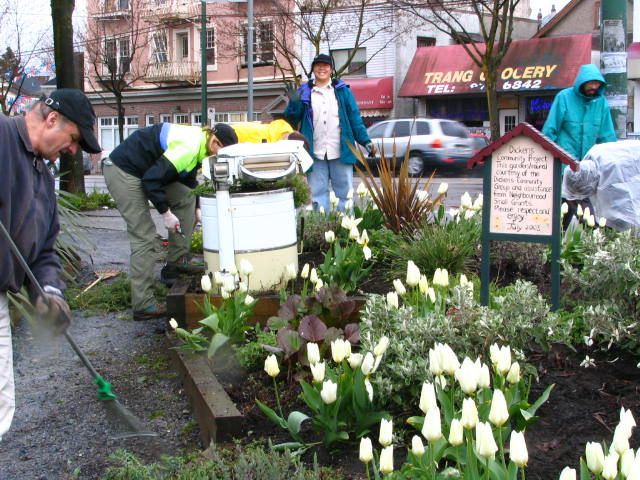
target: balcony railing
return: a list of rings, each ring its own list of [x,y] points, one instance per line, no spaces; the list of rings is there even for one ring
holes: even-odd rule
[[[153,63],[148,66],[145,79],[149,82],[186,82],[192,84],[196,84],[200,82],[201,78],[201,70],[199,62],[189,61],[171,61],[164,63]]]
[[[95,13],[95,19],[104,21],[107,20],[117,20],[127,18],[131,16],[131,10],[128,8],[120,8],[113,6],[104,6]]]
[[[196,17],[200,14],[200,1],[194,0],[146,0],[143,4],[143,15],[147,21],[163,22],[168,23],[174,22]]]

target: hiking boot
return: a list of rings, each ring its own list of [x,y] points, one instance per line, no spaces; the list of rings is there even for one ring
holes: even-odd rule
[[[167,314],[166,308],[162,305],[157,304],[153,304],[141,310],[137,310],[133,312],[133,321],[144,321],[162,318],[166,318]]]
[[[193,261],[185,255],[179,258],[174,262],[167,262],[166,267],[168,267],[168,271],[176,270],[178,273],[189,274],[204,274],[205,270],[205,266],[204,262],[197,262]]]

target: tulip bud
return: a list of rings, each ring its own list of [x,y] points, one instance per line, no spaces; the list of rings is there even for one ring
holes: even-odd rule
[[[429,369],[431,373],[435,376],[440,376],[443,372],[442,367],[439,356],[437,350],[433,349],[429,349]]]
[[[169,322],[170,327],[174,330],[176,330],[178,328],[178,324],[176,320],[173,318],[171,318]]]
[[[620,423],[624,425],[626,429],[627,435],[630,438],[632,434],[632,429],[636,426],[636,422],[630,409],[625,410],[622,406],[620,413]]]
[[[524,436],[524,432],[517,432],[514,430],[512,430],[510,440],[510,451],[509,456],[511,461],[515,463],[518,467],[523,468],[527,466],[528,460],[528,453]]]
[[[470,395],[476,391],[479,379],[479,372],[476,364],[467,357],[465,357],[461,366],[455,373],[455,377],[464,393]]]
[[[390,307],[399,308],[399,302],[398,295],[395,291],[393,292],[388,292],[386,297],[387,303]]]
[[[438,407],[436,407],[431,409],[426,413],[421,433],[429,442],[433,442],[439,440],[442,436],[441,424],[440,411]]]
[[[561,215],[563,216],[567,214],[569,210],[568,204],[565,202],[563,202],[561,208]]]
[[[602,476],[605,480],[615,480],[619,471],[617,466],[619,457],[616,452],[610,452],[605,458],[603,467]]]
[[[248,294],[245,296],[244,303],[246,306],[250,306],[255,300],[255,298]]]
[[[358,243],[362,245],[368,245],[369,239],[369,237],[366,229],[364,229],[361,234],[359,240],[358,238]]]
[[[324,233],[325,239],[326,242],[330,244],[334,242],[336,237],[335,238],[335,234],[333,231],[329,230]]]
[[[245,276],[250,275],[253,271],[253,267],[251,263],[246,259],[242,259],[240,262],[240,271],[241,275]]]
[[[358,241],[360,237],[360,233],[357,227],[355,226],[353,226],[349,232],[349,238],[352,240]]]
[[[518,362],[514,362],[511,366],[508,373],[506,378],[509,383],[514,384],[518,383],[520,380],[520,367]]]
[[[495,426],[500,427],[508,420],[509,416],[506,400],[502,391],[498,389],[494,390],[494,391],[489,414],[489,419]]]
[[[619,455],[621,455],[630,448],[629,439],[628,428],[624,423],[619,423],[615,429],[611,446],[614,451]]]
[[[406,289],[400,279],[396,279],[394,280],[393,281],[393,285],[395,290],[398,295],[402,296],[406,294]]]
[[[360,461],[367,464],[373,459],[373,451],[371,439],[367,437],[363,437],[360,442],[359,457]]]
[[[361,198],[363,198],[368,194],[368,190],[364,182],[361,182],[358,186],[356,190],[357,195]]]
[[[270,376],[274,378],[278,375],[280,371],[277,360],[276,355],[272,354],[267,357],[265,361],[264,368],[265,372]]]
[[[239,283],[238,281],[237,289],[239,293],[244,293],[248,291],[248,286],[246,282],[242,281],[240,281]]]
[[[597,475],[601,473],[603,468],[604,462],[604,454],[603,449],[601,444],[594,442],[587,442],[585,449],[585,455],[588,467],[591,472]]]
[[[435,389],[433,384],[429,382],[424,382],[422,386],[420,399],[419,403],[419,407],[422,412],[426,414],[430,410],[438,407],[436,398]]]
[[[310,364],[314,364],[319,362],[320,360],[320,356],[319,347],[317,343],[315,343],[309,342],[311,343],[307,343],[307,358]]]
[[[435,304],[436,300],[436,297],[434,289],[431,287],[430,286],[427,290],[426,295],[433,304]]]
[[[371,258],[372,254],[371,250],[368,246],[364,246],[363,249],[363,255],[365,260],[369,260]]]
[[[462,421],[456,418],[451,421],[450,430],[448,441],[453,446],[457,446],[462,444],[464,440]]]
[[[310,367],[314,383],[320,383],[324,381],[325,373],[325,362],[310,363]]]
[[[419,287],[419,291],[424,294],[427,290],[429,286],[428,280],[424,274],[423,273],[420,277],[418,285]]]
[[[351,353],[348,357],[348,361],[351,368],[355,370],[361,366],[363,358],[363,355],[359,353]]]
[[[329,193],[329,198],[330,206],[333,208],[331,209],[336,209],[339,203],[339,199],[332,190]]]
[[[319,277],[315,283],[314,289],[315,291],[319,291],[324,287],[324,283],[322,279],[320,278]]]
[[[443,344],[440,348],[441,361],[444,372],[450,375],[454,375],[456,371],[460,368],[460,364],[455,353],[448,344]]]
[[[312,268],[309,277],[309,279],[312,284],[316,284],[318,281],[319,276],[318,278],[317,270],[314,268]]]
[[[604,217],[600,217],[598,224],[600,228],[604,228],[606,225],[607,219]]]
[[[498,449],[489,423],[478,422],[476,426],[476,447],[477,454],[486,459],[495,459],[495,454]]]
[[[419,269],[413,261],[409,259],[407,269],[406,281],[407,285],[411,286],[415,286],[419,284],[421,274]]]
[[[318,210],[320,214],[325,214],[325,210],[323,206],[321,205],[320,204],[319,210]]]
[[[465,398],[463,401],[461,416],[461,422],[464,428],[469,429],[475,428],[478,422],[478,414],[477,407],[474,400],[471,398]]]
[[[480,372],[479,376],[478,385],[479,388],[490,388],[491,384],[490,383],[491,381],[489,368],[487,364],[481,364],[480,368]]]
[[[337,339],[331,342],[331,351],[333,360],[337,363],[341,363],[347,357],[350,352],[350,343],[342,339]]]
[[[374,357],[371,352],[367,352],[364,357],[362,363],[361,367],[360,367],[364,375],[367,376],[373,372],[375,361]]]
[[[418,435],[414,435],[412,438],[412,446],[411,450],[414,455],[418,457],[420,457],[425,454],[425,450],[424,445],[421,439]]]
[[[379,459],[380,464],[379,469],[381,473],[386,474],[393,472],[394,468],[393,459],[393,446],[389,445],[382,449],[380,456],[380,461]]]
[[[388,337],[386,336],[382,336],[379,340],[377,344],[374,348],[373,354],[377,357],[384,355],[389,345],[390,341]]]
[[[630,473],[634,467],[635,457],[633,449],[630,448],[621,455],[620,462],[620,472],[624,478],[628,478]]]
[[[442,182],[439,186],[438,190],[438,194],[441,195],[446,194],[448,190],[448,183],[444,182]]]
[[[392,442],[393,438],[393,424],[392,420],[388,420],[383,418],[380,423],[379,439],[378,440],[381,445],[385,447],[389,446]]]
[[[223,281],[222,276],[220,271],[216,271],[213,275],[214,283],[218,286],[222,285]]]
[[[208,274],[201,276],[201,287],[203,291],[203,292],[207,293],[211,290],[212,286],[211,279]]]
[[[309,274],[310,267],[308,263],[305,263],[300,274],[301,278],[306,279],[308,278]]]
[[[328,381],[324,381],[322,389],[320,393],[321,398],[325,404],[331,404],[336,401],[337,397],[337,384],[330,380],[326,380]]]
[[[584,213],[583,209],[581,204],[578,204],[577,207],[576,211],[576,215],[579,217],[582,217]]]
[[[559,479],[560,480],[576,480],[576,470],[569,467],[565,467],[561,472]]]
[[[286,265],[284,277],[285,281],[289,281],[295,279],[297,275],[296,266],[292,263]]]
[[[365,389],[367,391],[369,402],[373,402],[374,394],[372,384],[366,377],[364,381]]]
[[[460,205],[462,209],[469,208],[473,207],[472,206],[472,200],[470,195],[467,191],[462,195],[461,199],[461,203]]]

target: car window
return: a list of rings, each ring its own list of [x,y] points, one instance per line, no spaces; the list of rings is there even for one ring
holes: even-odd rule
[[[407,121],[399,121],[394,124],[394,126],[390,136],[395,137],[405,137],[411,135],[411,122]]]
[[[429,122],[423,121],[418,121],[420,122],[416,122],[415,130],[417,135],[427,135],[431,134],[431,128]]]
[[[440,124],[442,131],[444,135],[449,136],[463,138],[469,138],[469,132],[465,126],[457,122],[441,122]]]
[[[384,136],[384,133],[388,124],[386,123],[382,123],[384,124],[373,125],[375,126],[370,127],[368,134],[370,138],[379,138]]]

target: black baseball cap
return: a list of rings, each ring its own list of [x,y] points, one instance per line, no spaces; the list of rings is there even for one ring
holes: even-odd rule
[[[83,150],[89,153],[100,153],[102,150],[99,143],[96,139],[93,128],[97,118],[90,102],[84,93],[78,89],[62,88],[53,91],[44,101],[47,106],[60,113],[69,120],[77,125],[81,136],[80,145]]]
[[[238,143],[238,138],[236,133],[231,126],[225,123],[217,123],[212,127],[212,132],[215,136],[220,142],[224,147]]]
[[[311,65],[311,69],[313,69],[315,65],[315,64],[320,63],[328,64],[331,68],[333,71],[334,67],[334,63],[333,59],[330,55],[322,53],[316,56],[313,60]]]

